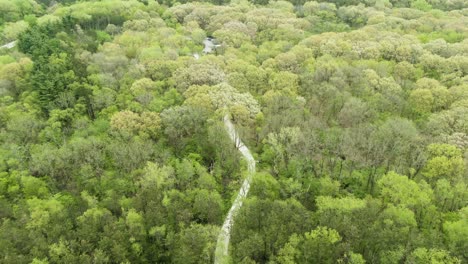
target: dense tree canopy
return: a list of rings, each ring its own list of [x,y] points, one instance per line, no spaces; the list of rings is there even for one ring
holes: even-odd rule
[[[287,0],[180,1],[166,0],[106,0],[98,1],[0,0],[0,46],[17,40],[15,48],[0,48],[0,263],[213,263],[219,231],[247,172],[246,165],[223,127],[223,116],[228,114],[244,143],[250,148],[257,163],[249,194],[234,219],[229,250],[229,263],[412,263],[468,263],[468,1],[462,0]],[[218,46],[209,54],[203,54],[206,37],[213,37]]]

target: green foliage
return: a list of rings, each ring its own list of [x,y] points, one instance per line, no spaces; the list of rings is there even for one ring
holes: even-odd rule
[[[34,25],[19,36],[19,41],[18,46],[20,51],[31,55],[34,59],[38,59],[42,57],[46,57],[61,51],[60,42],[58,39],[54,38],[54,33],[57,33],[61,26],[58,22],[55,24],[48,24],[44,26]]]
[[[399,175],[394,172],[390,172],[385,175],[379,180],[378,184],[381,190],[380,195],[384,203],[390,202],[397,205],[401,205],[410,209],[417,210],[422,210],[431,203],[432,197],[432,191],[424,182],[419,184],[409,179],[405,176]]]
[[[410,259],[406,262],[411,263],[435,263],[433,264],[440,263],[444,263],[451,264],[462,263],[457,258],[453,257],[450,256],[445,250],[441,250],[433,249],[428,250],[424,248],[416,248],[418,249],[414,250],[410,257]]]
[[[306,232],[304,236],[298,237],[294,234],[285,246],[280,252],[279,263],[332,263],[336,260],[337,256],[336,252],[339,252],[339,243],[342,239],[336,230],[331,229],[319,226],[314,230],[310,232]],[[292,253],[288,248],[289,248],[296,248]]]
[[[432,6],[424,0],[417,0],[411,3],[411,5],[412,8],[418,9],[423,11],[427,11],[431,10]]]
[[[256,196],[261,199],[267,199],[274,200],[278,198],[279,194],[279,189],[280,187],[276,179],[272,176],[266,173],[257,173],[253,178],[253,180],[251,184],[250,195],[255,196]]]
[[[464,173],[465,169],[461,151],[453,145],[445,144],[432,144],[428,146],[429,158],[423,173],[427,178],[435,180],[443,178],[452,181],[457,181]]]
[[[468,190],[467,173],[468,132],[467,1],[411,0],[224,1],[106,0],[98,1],[0,0],[1,46],[17,39],[16,46],[0,48],[0,263],[213,263],[221,227],[248,172],[238,144],[233,144],[222,120],[226,114],[234,124],[237,134],[252,153],[256,163],[248,194],[233,216],[228,263],[466,263]],[[217,46],[212,53],[202,53],[208,35]]]
[[[174,253],[174,263],[210,263],[214,261],[214,253],[218,232],[218,228],[214,226],[206,225],[206,226],[194,224],[187,228],[182,231],[178,239],[177,247]]]
[[[466,250],[465,252],[464,248],[467,242],[467,235],[468,215],[468,211],[467,206],[459,210],[459,220],[455,221],[448,221],[444,223],[444,232],[448,241],[448,248],[454,255],[459,256],[460,260],[466,261],[467,259]]]
[[[450,43],[456,43],[462,41],[466,36],[462,33],[450,30],[446,30],[448,31],[441,31],[443,32],[437,31],[433,32],[419,35],[418,37],[421,41],[421,42],[425,43],[429,42],[433,40],[439,39],[441,38]]]

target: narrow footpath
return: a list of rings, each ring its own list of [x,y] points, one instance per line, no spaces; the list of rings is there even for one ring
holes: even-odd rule
[[[248,166],[248,172],[247,176],[244,180],[238,194],[229,211],[225,219],[219,235],[218,236],[215,252],[215,257],[214,264],[225,264],[228,260],[228,250],[230,239],[231,231],[236,213],[241,207],[244,199],[247,195],[250,189],[251,179],[255,172],[255,160],[250,151],[241,140],[234,126],[229,117],[229,113],[224,116],[224,124],[230,138],[235,144],[236,148],[240,151],[246,161]],[[205,46],[202,54],[207,54],[212,52],[214,48],[218,47],[220,45],[215,45],[212,38],[207,38],[202,42]],[[201,56],[197,53],[194,53],[193,56],[197,61]]]
[[[16,46],[17,41],[13,41],[11,42],[6,44],[2,46],[0,46],[0,49],[7,48],[5,49],[10,49]]]
[[[255,172],[255,160],[252,155],[250,151],[243,143],[239,137],[237,132],[227,113],[224,117],[224,124],[227,131],[231,139],[235,144],[236,148],[240,151],[244,158],[247,162],[248,166],[248,174],[246,178],[245,178],[237,196],[230,209],[226,217],[224,222],[220,233],[218,237],[215,254],[215,264],[222,264],[226,263],[228,255],[228,250],[230,238],[231,230],[233,223],[235,215],[242,205],[244,199],[247,195],[249,191],[252,177]]]

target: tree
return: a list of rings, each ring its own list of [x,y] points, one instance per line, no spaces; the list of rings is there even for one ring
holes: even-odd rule
[[[134,134],[147,135],[153,138],[157,137],[161,128],[161,119],[158,113],[150,112],[144,112],[140,115],[136,113],[129,111],[122,111],[114,114],[111,118],[111,127],[119,131],[126,133]]]
[[[33,143],[37,143],[38,136],[40,131],[43,127],[43,123],[33,114],[29,114],[21,113],[10,117],[10,119],[6,125],[8,131],[15,135],[10,138],[11,142],[16,142],[22,145],[32,144]]]
[[[263,261],[267,261],[273,258],[275,253],[279,251],[287,242],[291,234],[296,233],[304,233],[305,229],[308,225],[308,212],[300,203],[295,200],[290,199],[285,201],[276,200],[274,201],[252,198],[245,201],[244,204],[236,216],[236,223],[233,227],[231,233],[232,256],[234,261],[241,261],[248,258],[258,262]]]
[[[276,73],[271,76],[269,83],[272,88],[272,89],[277,90],[284,91],[284,92],[289,94],[294,95],[297,93],[298,89],[298,83],[299,81],[297,75],[293,73],[285,71],[281,71],[283,72]]]
[[[423,182],[419,183],[419,184],[407,178],[406,176],[400,175],[394,172],[389,172],[378,181],[378,185],[380,190],[380,196],[383,203],[388,203],[388,202],[408,208],[414,212],[418,225],[422,225],[426,213],[434,209],[431,206],[433,198],[433,191],[427,183]]]
[[[338,17],[351,26],[355,27],[364,25],[367,21],[367,17],[363,11],[363,6],[361,5],[359,6],[343,6],[338,9],[337,13]]]
[[[318,227],[318,228],[309,233],[305,233],[304,237],[304,241],[303,248],[304,248],[303,255],[298,260],[305,263],[309,262],[320,263],[334,263],[336,260],[337,243],[341,242],[341,238],[337,231],[324,227]]]
[[[311,232],[307,232],[302,236],[292,235],[290,238],[288,243],[280,250],[278,258],[278,263],[284,264],[295,263],[335,263],[339,256],[341,237],[337,231],[326,227],[319,226]]]
[[[414,8],[424,11],[429,11],[433,7],[424,0],[417,0],[411,3],[411,7]]]
[[[185,68],[180,68],[174,73],[173,78],[176,84],[178,91],[182,93],[188,88],[193,85],[215,85],[225,81],[225,74],[217,64],[212,62],[207,62],[205,63],[194,63],[189,65]]]
[[[11,23],[7,24],[3,31],[4,37],[5,39],[9,41],[13,41],[17,39],[19,35],[27,30],[29,26],[27,22],[25,21],[17,21],[19,22]]]
[[[366,202],[363,200],[351,197],[335,198],[328,196],[318,196],[316,199],[316,204],[317,210],[315,214],[317,217],[317,221],[318,225],[328,227],[334,229],[341,235],[351,240],[355,239],[357,236],[359,228],[356,224],[355,215],[365,208]]]
[[[138,80],[133,83],[130,89],[133,95],[137,101],[146,106],[150,103],[153,98],[154,95],[159,95],[161,92],[156,85],[156,83],[152,81],[153,80],[147,78],[143,78],[143,79]]]
[[[20,0],[16,0],[12,1],[2,0],[0,3],[1,8],[0,9],[1,14],[2,12],[2,17],[0,20],[0,26],[6,22],[13,22],[21,19],[29,14],[35,14],[39,15],[43,12],[43,8],[36,1]]]
[[[464,202],[462,202],[466,200],[467,192],[466,194],[467,187],[466,183],[462,182],[456,183],[452,185],[448,179],[439,179],[435,184],[434,191],[435,203],[442,212],[445,212],[457,210],[463,207]]]
[[[338,120],[343,127],[349,127],[356,126],[362,123],[367,121],[372,118],[374,114],[372,110],[369,108],[368,104],[359,99],[360,98],[351,97],[348,101],[347,100],[338,114]]]
[[[468,257],[464,248],[467,243],[468,233],[467,235],[468,227],[467,229],[468,223],[468,207],[464,207],[458,211],[459,219],[455,221],[448,221],[443,224],[443,229],[448,243],[448,247],[452,253],[458,257],[462,261],[468,260]]]
[[[177,243],[173,253],[173,259],[174,263],[210,263],[214,261],[214,253],[219,229],[215,226],[207,225],[193,224],[183,230],[177,238]]]
[[[256,196],[261,199],[267,199],[274,200],[279,198],[279,194],[280,186],[277,180],[271,175],[267,173],[258,173],[252,177],[251,188],[249,192],[249,196]]]
[[[250,93],[241,93],[227,83],[222,83],[214,86],[192,86],[183,94],[187,99],[186,104],[196,107],[203,107],[209,110],[222,110],[226,109],[231,110],[239,110],[239,106],[243,108],[248,112],[248,118],[253,119],[260,112],[260,108],[257,102]],[[229,111],[233,114],[240,111]],[[233,117],[239,117],[238,115]]]
[[[406,61],[402,61],[395,65],[393,73],[393,75],[395,79],[402,87],[407,89],[411,86],[413,82],[419,79],[423,74],[423,72],[418,68],[414,67],[414,65]]]
[[[413,240],[413,233],[417,227],[415,213],[409,209],[405,208],[400,205],[394,205],[390,203],[385,203],[385,208],[381,215],[377,216],[376,220],[372,225],[372,227],[363,242],[366,243],[365,253],[364,255],[370,259],[376,258],[372,256],[373,252],[380,252],[380,258],[384,259],[389,252],[396,252],[401,249],[406,249]]]
[[[414,90],[410,93],[409,102],[414,110],[416,112],[420,114],[426,114],[430,113],[433,107],[434,102],[434,98],[432,93],[430,90],[426,89],[417,89],[415,90]]]
[[[406,262],[407,263],[413,263],[418,264],[427,263],[431,263],[438,264],[436,263],[445,264],[454,264],[461,263],[460,260],[455,257],[451,257],[449,253],[444,250],[436,249],[416,248],[411,254],[409,258]]]
[[[382,177],[382,178],[378,183],[381,190],[380,194],[383,200],[404,206],[412,209],[418,206],[423,206],[429,204],[431,199],[432,193],[430,189],[424,190],[424,185],[420,186],[415,182],[409,179],[405,176],[399,175],[394,172],[390,172]]]
[[[461,178],[464,173],[464,163],[461,152],[459,149],[452,145],[446,144],[430,144],[427,149],[429,154],[429,158],[423,171],[423,175],[431,181],[435,181],[438,179],[445,179],[449,180],[453,182],[457,182]]]
[[[206,110],[198,107],[186,106],[177,106],[165,110],[161,113],[161,117],[165,135],[169,138],[169,142],[175,149],[178,152],[182,151],[187,146],[188,146],[198,138],[204,138],[206,120],[207,118],[207,114]]]
[[[55,104],[60,95],[64,94],[70,89],[70,85],[79,80],[74,71],[74,66],[69,54],[63,53],[58,53],[60,54],[50,56],[49,58],[34,64],[31,74],[31,86],[38,92],[41,105],[44,110],[49,111],[57,107],[53,104]]]
[[[126,138],[121,138],[114,140],[108,145],[106,146],[106,150],[109,155],[110,161],[114,167],[118,172],[127,174],[132,171],[143,166],[155,152],[155,147],[153,142],[147,139],[135,137],[130,139]]]
[[[277,175],[287,169],[292,158],[295,154],[295,151],[298,147],[303,141],[303,135],[298,127],[287,127],[281,129],[280,133],[270,133],[267,138],[264,153],[262,158],[272,163],[273,167],[273,170]]]
[[[26,201],[29,214],[24,228],[30,232],[28,238],[35,242],[31,249],[34,252],[39,256],[46,256],[46,252],[48,251],[48,245],[59,241],[59,238],[71,228],[71,221],[67,217],[64,201],[66,201],[68,197],[52,197],[45,199],[41,199],[34,197]]]
[[[249,29],[247,25],[239,21],[231,21],[223,25],[223,29],[219,29],[213,33],[213,36],[225,45],[231,46],[237,48],[246,43],[250,42],[251,37],[255,35],[255,31]]]
[[[223,203],[222,199],[220,195],[217,191],[199,190],[194,190],[192,195],[194,196],[193,207],[195,218],[199,219],[200,222],[210,224],[222,224],[223,214]]]

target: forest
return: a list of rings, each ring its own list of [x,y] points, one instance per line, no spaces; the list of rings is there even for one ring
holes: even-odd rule
[[[468,264],[468,0],[205,0],[0,0],[0,264],[98,263],[253,264],[333,263],[346,264]],[[234,206],[227,253],[221,261],[216,258],[220,233]],[[242,144],[234,143],[227,124],[233,125]],[[216,43],[206,52],[207,39]]]

